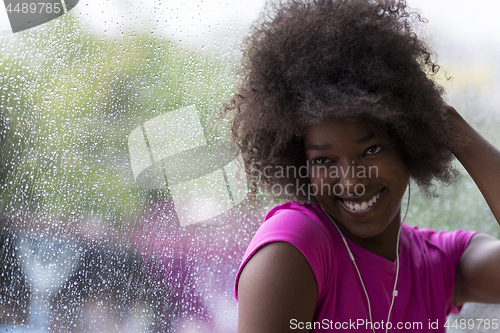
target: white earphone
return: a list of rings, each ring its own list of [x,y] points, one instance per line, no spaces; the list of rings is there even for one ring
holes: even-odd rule
[[[332,222],[340,234],[355,268],[359,277],[362,286],[367,300],[370,323],[372,324],[372,329],[373,333],[375,333],[375,330],[373,326],[373,322],[371,310],[371,306],[369,296],[365,286],[361,275],[356,263],[355,259],[345,238],[345,237],[331,216],[327,213],[323,207],[321,207],[323,211],[329,218]],[[387,322],[389,322],[395,299],[398,294],[397,285],[399,274],[399,245],[400,241],[401,227],[405,219],[408,212],[409,205],[410,199],[410,185],[408,185],[408,198],[406,211],[404,217],[400,223],[398,232],[396,248],[396,266],[397,264],[396,274],[392,296],[392,299],[389,311],[388,313]],[[389,327],[386,325],[386,333],[388,332]]]

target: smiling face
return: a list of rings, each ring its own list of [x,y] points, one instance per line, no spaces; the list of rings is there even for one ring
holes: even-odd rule
[[[307,158],[311,167],[310,174],[311,186],[318,190],[315,197],[319,204],[327,211],[348,238],[363,246],[371,238],[386,238],[395,239],[399,226],[401,201],[409,180],[409,174],[398,153],[390,144],[388,139],[377,137],[364,122],[357,120],[325,120],[318,124],[314,124],[308,127],[304,139]]]

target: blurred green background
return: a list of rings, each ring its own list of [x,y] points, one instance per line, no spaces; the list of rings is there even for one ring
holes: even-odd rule
[[[221,104],[228,99],[234,88],[235,77],[224,58],[199,49],[182,47],[169,39],[156,37],[146,32],[102,38],[92,33],[70,14],[41,27],[16,34],[4,39],[0,59],[0,106],[3,122],[7,127],[2,139],[2,165],[0,196],[0,210],[6,214],[29,212],[41,215],[54,215],[61,220],[94,215],[112,224],[136,220],[146,199],[154,194],[163,195],[134,187],[128,159],[127,134],[147,120],[174,109],[193,104],[197,107],[206,138],[210,141],[227,139],[227,121],[218,120]]]
[[[22,228],[26,219],[34,220],[26,227],[36,234],[54,226],[71,234],[74,227],[105,244],[112,236],[106,229],[126,230],[138,224],[146,208],[170,195],[166,191],[140,189],[135,185],[128,156],[127,137],[130,132],[148,120],[169,111],[195,104],[208,142],[228,140],[229,120],[219,118],[220,106],[230,97],[238,82],[239,51],[235,45],[245,37],[249,22],[257,17],[263,2],[233,1],[224,2],[171,0],[167,2],[151,1],[110,0],[98,3],[82,1],[68,14],[41,26],[14,34],[8,30],[0,30],[0,218],[14,219],[14,228]],[[421,33],[433,36],[429,41],[439,56],[436,60],[443,68],[435,79],[447,89],[446,100],[496,146],[500,148],[500,46],[496,32],[495,1],[482,1],[471,7],[469,1],[447,0],[414,0],[431,22]],[[223,217],[229,222],[222,226],[203,226],[180,231],[187,243],[179,243],[178,253],[191,251],[187,257],[196,278],[209,280],[205,287],[199,287],[207,302],[220,311],[211,320],[219,322],[229,322],[227,332],[235,332],[236,306],[232,293],[235,269],[264,212],[273,204],[262,194],[255,200],[244,201],[243,210],[252,211],[246,216],[234,211]],[[434,196],[426,196],[413,183],[406,222],[411,225],[447,230],[459,228],[478,230],[499,238],[500,228],[473,182],[463,169],[457,165],[463,176],[456,184],[446,187],[436,183]],[[484,318],[484,308],[462,313],[467,318]],[[160,235],[176,240],[183,238],[169,229]],[[121,248],[130,248],[133,242],[125,236]],[[95,270],[106,272],[107,266],[101,263]],[[402,209],[404,214],[408,197],[404,196]],[[202,265],[212,264],[212,272]],[[10,256],[9,247],[1,250]],[[105,229],[91,232],[100,225]],[[182,299],[173,306],[182,305]]]
[[[218,52],[195,46],[190,47],[155,33],[147,28],[102,36],[83,24],[71,13],[38,28],[2,36],[0,62],[0,98],[1,120],[6,128],[2,134],[1,161],[0,212],[13,215],[23,212],[54,216],[61,222],[93,216],[112,226],[136,221],[152,196],[167,196],[164,192],[139,189],[134,185],[128,159],[127,134],[146,120],[175,109],[195,103],[208,141],[228,139],[228,120],[218,118],[220,105],[228,99],[239,77],[222,49]],[[466,173],[454,186],[446,187],[436,184],[435,197],[425,196],[413,185],[407,223],[441,229],[462,228],[480,230],[498,237],[499,229],[480,194]],[[479,99],[488,87],[498,83],[496,72],[485,62],[475,62],[447,57],[437,80],[448,89],[447,99],[495,145],[500,146],[499,118],[476,117]]]

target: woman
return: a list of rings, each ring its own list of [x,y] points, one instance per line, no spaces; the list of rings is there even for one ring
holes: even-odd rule
[[[446,315],[458,312],[465,302],[500,303],[500,242],[493,237],[469,231],[438,232],[409,226],[403,223],[406,206],[401,207],[402,198],[411,179],[426,191],[434,180],[452,183],[458,173],[450,166],[454,156],[462,163],[483,194],[496,219],[500,222],[500,153],[469,126],[457,112],[442,100],[443,89],[430,79],[440,69],[431,59],[427,46],[411,29],[421,18],[407,9],[405,1],[327,0],[294,0],[272,7],[247,40],[245,81],[227,109],[235,111],[233,133],[242,150],[250,175],[273,194],[295,200],[272,209],[259,229],[246,252],[236,280],[235,294],[238,301],[238,332],[334,331],[379,332],[398,331],[445,332]]]

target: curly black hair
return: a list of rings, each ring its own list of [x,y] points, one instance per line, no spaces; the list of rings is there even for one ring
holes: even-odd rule
[[[425,21],[418,13],[408,9],[405,0],[291,0],[284,3],[268,4],[266,12],[252,29],[251,35],[246,39],[244,55],[244,77],[241,87],[224,107],[227,112],[233,112],[234,118],[232,129],[233,137],[241,149],[249,173],[264,175],[265,168],[292,167],[298,168],[307,165],[303,138],[307,126],[325,119],[363,119],[377,135],[388,135],[401,157],[411,177],[426,190],[436,179],[449,184],[456,178],[457,173],[451,164],[453,157],[450,148],[460,144],[449,124],[443,105],[443,88],[430,79],[440,68],[431,58],[431,52],[425,42],[414,33],[414,26]],[[281,174],[276,178],[271,171],[269,177],[263,177],[259,180],[266,186],[309,183],[308,177],[298,179]],[[309,199],[295,191],[289,191],[294,194],[288,198],[304,202]]]

